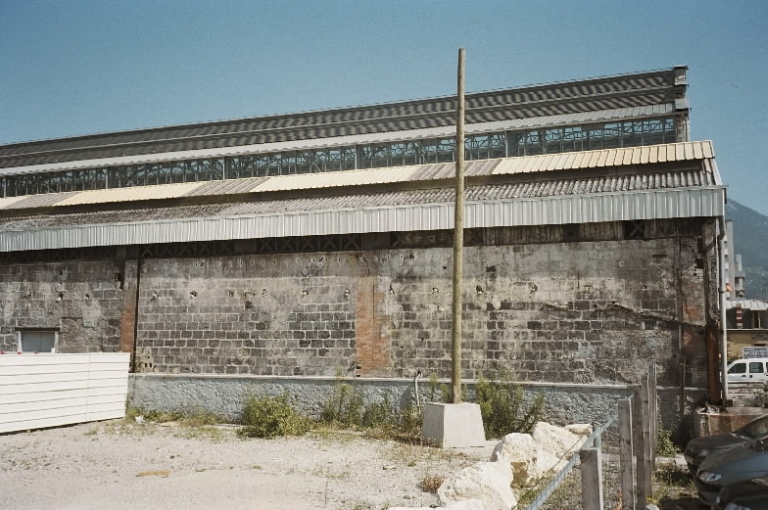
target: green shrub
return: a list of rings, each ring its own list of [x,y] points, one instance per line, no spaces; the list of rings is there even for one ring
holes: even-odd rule
[[[475,387],[477,403],[480,405],[486,436],[490,438],[499,438],[512,432],[527,433],[531,432],[535,423],[541,420],[544,404],[544,397],[543,393],[538,393],[530,405],[526,406],[523,389],[505,378],[501,381],[487,380],[481,376]]]
[[[311,427],[311,421],[292,406],[288,394],[276,397],[268,397],[258,398],[251,396],[246,400],[241,419],[241,427],[238,431],[238,435],[248,437],[271,438],[281,436],[296,436],[305,434]]]

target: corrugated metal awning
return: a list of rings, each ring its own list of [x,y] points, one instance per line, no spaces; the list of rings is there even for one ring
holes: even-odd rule
[[[454,203],[454,187],[436,188],[371,192],[355,194],[329,194],[321,196],[293,197],[276,197],[269,199],[231,202],[199,203],[154,207],[150,204],[140,207],[113,208],[92,210],[85,215],[81,212],[63,210],[54,215],[11,216],[0,219],[0,231],[17,230],[46,227],[62,227],[82,224],[86,221],[93,224],[123,223],[128,215],[135,220],[148,221],[161,221],[177,219],[246,216],[275,213],[293,213],[306,211],[333,210],[378,207],[395,207],[404,205]],[[465,191],[465,199],[472,202],[543,198],[550,197],[622,192],[637,192],[676,188],[713,187],[718,185],[713,175],[703,170],[634,175],[609,175],[514,183],[469,185]],[[19,202],[18,207],[23,208],[24,204]]]
[[[383,207],[360,207],[341,209],[270,213],[257,215],[201,218],[49,227],[0,232],[0,252],[104,246],[184,242],[357,233],[453,229],[454,213],[452,203],[428,203]],[[469,228],[639,220],[723,216],[726,190],[721,186],[709,187],[587,194],[539,198],[466,202],[465,227]]]

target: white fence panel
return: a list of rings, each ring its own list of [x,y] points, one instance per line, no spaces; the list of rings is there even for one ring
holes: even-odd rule
[[[89,353],[85,354],[0,354],[0,433],[64,425],[104,419],[121,418],[125,416],[125,405],[128,389],[129,353]]]

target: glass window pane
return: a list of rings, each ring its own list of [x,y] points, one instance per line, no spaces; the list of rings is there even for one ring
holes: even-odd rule
[[[51,331],[22,331],[20,334],[20,348],[21,352],[37,352],[41,353],[46,352],[53,352],[55,345],[55,332]]]

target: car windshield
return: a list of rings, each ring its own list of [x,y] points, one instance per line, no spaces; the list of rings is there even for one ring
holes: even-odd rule
[[[751,439],[757,439],[768,435],[768,415],[767,415],[746,425],[737,431],[738,433]]]

